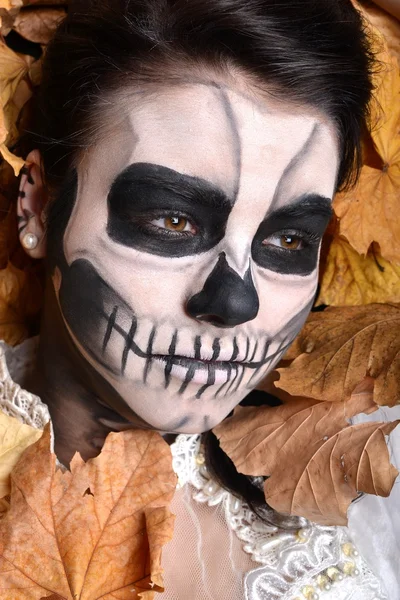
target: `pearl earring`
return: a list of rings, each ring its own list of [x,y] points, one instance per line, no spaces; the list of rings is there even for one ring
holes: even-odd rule
[[[32,250],[36,248],[38,244],[39,241],[37,236],[36,235],[31,233],[26,233],[22,239],[22,244],[25,249]]]

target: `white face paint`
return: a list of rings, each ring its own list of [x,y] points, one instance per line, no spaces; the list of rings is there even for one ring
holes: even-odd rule
[[[328,119],[310,108],[295,109],[288,103],[262,99],[257,101],[231,89],[204,85],[171,87],[154,96],[139,96],[131,112],[112,138],[92,149],[78,169],[78,186],[76,202],[64,237],[64,253],[68,266],[61,274],[60,305],[68,328],[81,353],[112,386],[133,411],[153,427],[163,431],[201,432],[219,423],[275,365],[306,319],[317,287],[319,242],[329,219],[329,201],[333,196],[338,166],[338,148],[334,127]]]

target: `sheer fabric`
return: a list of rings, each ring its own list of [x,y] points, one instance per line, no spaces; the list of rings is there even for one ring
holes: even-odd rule
[[[304,528],[294,532],[285,531],[262,523],[245,503],[220,487],[210,477],[205,466],[200,444],[200,436],[180,435],[171,447],[174,469],[180,481],[171,507],[176,516],[175,537],[164,549],[163,560],[166,591],[158,596],[162,600],[318,600],[400,600],[399,565],[399,486],[395,486],[394,494],[388,499],[365,497],[350,508],[350,529],[337,527],[319,527],[304,520]],[[30,341],[15,350],[0,346],[0,409],[31,425],[42,428],[49,419],[48,408],[37,397],[25,391],[10,377],[5,360],[5,352],[14,378],[21,383],[31,365],[36,342]],[[400,438],[397,433],[391,440],[391,451],[395,457],[400,455]],[[350,532],[362,553],[358,553],[350,537]],[[383,412],[383,418],[392,420],[395,415]]]

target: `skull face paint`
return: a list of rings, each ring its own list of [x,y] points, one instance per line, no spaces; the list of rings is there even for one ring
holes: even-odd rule
[[[250,98],[233,89],[195,84],[162,89],[159,94],[135,97],[131,110],[109,138],[90,151],[77,168],[78,180],[76,198],[63,241],[64,264],[59,269],[58,295],[60,308],[69,333],[84,359],[112,386],[133,412],[154,428],[164,431],[201,432],[219,423],[276,364],[301,327],[311,307],[316,290],[320,241],[331,215],[330,203],[334,192],[338,165],[338,150],[335,130],[330,120],[309,107],[295,108],[288,103]]]

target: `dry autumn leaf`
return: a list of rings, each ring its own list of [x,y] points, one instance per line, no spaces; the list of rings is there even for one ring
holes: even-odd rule
[[[362,168],[360,178],[355,188],[349,192],[336,195],[333,205],[336,214],[340,219],[340,232],[359,253],[365,255],[373,241],[379,244],[382,256],[389,261],[400,264],[400,221],[397,217],[400,209],[399,191],[400,187],[400,69],[398,60],[386,53],[384,56],[386,67],[383,73],[379,74],[380,84],[375,96],[381,108],[372,136],[376,151],[382,160],[381,167],[365,165]]]
[[[41,283],[35,271],[31,270],[24,271],[16,268],[10,261],[5,269],[0,270],[0,339],[11,345],[16,345],[24,340],[27,336],[27,318],[37,314],[41,307],[42,293]]]
[[[42,431],[25,424],[21,423],[15,418],[9,416],[0,411],[0,499],[6,496],[10,493],[10,475],[13,468],[26,448],[38,440],[42,436]]]
[[[373,379],[372,397],[375,404],[392,406],[400,402],[400,304],[371,304],[366,306],[348,307],[330,307],[322,312],[311,314],[290,351],[290,358],[294,359],[287,367],[277,369],[281,379],[274,384],[292,395],[309,397],[324,401],[341,402],[349,399],[357,386],[361,384],[368,377]]]
[[[175,490],[176,481],[169,446],[158,433],[138,430],[109,434],[100,455],[85,463],[77,453],[71,463],[71,472],[55,471],[55,456],[50,451],[50,431],[47,425],[42,437],[26,450],[11,474],[12,487],[10,509],[0,522],[0,577],[3,600],[31,600],[51,596],[59,597],[63,600],[122,600],[139,598],[151,600],[155,592],[163,590],[161,562],[162,546],[172,538],[173,517],[168,508]]]
[[[316,305],[351,306],[373,303],[400,302],[400,264],[396,265],[385,260],[380,254],[374,243],[365,257],[358,254],[344,238],[336,235],[331,242],[328,255],[326,259],[320,283],[320,289]]]
[[[355,6],[362,12],[364,16],[375,29],[379,30],[384,37],[389,51],[400,59],[400,21],[384,10],[382,9],[385,2],[390,3],[391,0],[380,0],[379,3],[383,5],[381,9],[376,3],[369,0],[363,0],[360,2],[354,1]],[[397,3],[397,0],[392,0],[392,4]]]
[[[27,72],[27,63],[17,54],[7,47],[5,43],[0,41],[0,153],[4,159],[13,167],[15,175],[17,176],[25,161],[10,152],[6,145],[8,140],[9,130],[9,116],[6,111],[8,103],[12,101],[15,92],[20,82]]]
[[[351,502],[360,492],[388,496],[399,472],[390,464],[389,454],[385,438],[396,426],[399,421],[391,423],[365,423],[350,426],[346,419],[366,410],[371,411],[371,399],[361,393],[345,404],[337,403],[323,403],[307,398],[293,398],[289,403],[276,407],[249,407],[236,409],[234,415],[214,429],[222,448],[234,463],[238,471],[247,475],[268,477],[264,485],[265,499],[270,506],[281,513],[305,517],[322,525],[345,525],[347,521],[347,510]]]
[[[25,9],[20,11],[14,22],[13,28],[23,37],[35,43],[46,44],[51,40],[60,21],[65,17],[66,13],[62,7],[57,8],[49,7],[40,7],[33,9]]]

